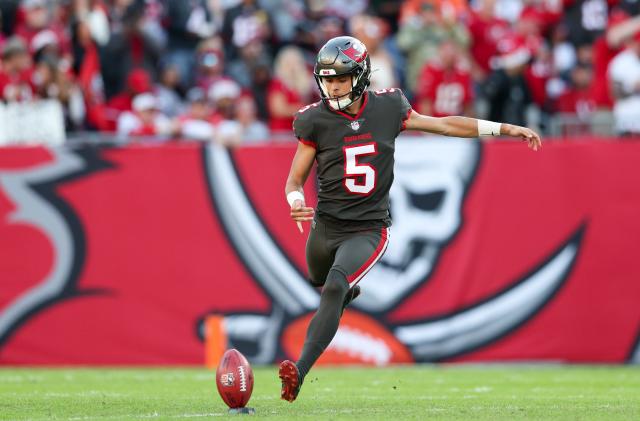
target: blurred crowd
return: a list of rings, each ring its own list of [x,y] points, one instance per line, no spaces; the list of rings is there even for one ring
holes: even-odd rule
[[[597,133],[597,123],[611,121],[615,135],[640,134],[640,0],[158,0],[1,0],[0,95],[5,104],[50,99],[61,103],[67,132],[113,132],[124,138],[142,136],[163,139],[190,139],[219,142],[228,145],[291,137],[292,115],[305,104],[320,99],[311,71],[317,50],[331,37],[350,34],[365,42],[372,60],[372,89],[401,87],[417,111],[434,116],[463,115],[535,127],[545,133],[559,116],[572,122],[571,134]]]

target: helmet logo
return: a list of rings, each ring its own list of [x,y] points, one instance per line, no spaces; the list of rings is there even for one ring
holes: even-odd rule
[[[321,69],[320,71],[320,75],[324,76],[329,75],[335,75],[336,73],[337,72],[333,69]]]
[[[346,56],[355,61],[359,63],[363,61],[367,57],[366,50],[364,44],[358,41],[354,41],[348,48],[342,51]]]

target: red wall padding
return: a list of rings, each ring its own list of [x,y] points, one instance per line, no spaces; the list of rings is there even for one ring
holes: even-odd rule
[[[296,145],[248,147],[231,152],[197,145],[154,146],[0,149],[0,364],[199,364],[203,362],[202,321],[207,314],[225,315],[230,342],[257,364],[297,357],[319,292],[305,284],[305,237],[289,219],[283,188]],[[392,196],[391,244],[383,262],[360,282],[364,293],[345,314],[340,331],[322,361],[379,364],[413,361],[499,361],[536,360],[582,362],[622,362],[639,360],[640,300],[640,142],[595,140],[580,142],[547,142],[541,152],[533,153],[520,143],[416,139],[398,140],[396,182],[401,188]],[[307,197],[314,196],[315,182],[307,182]],[[242,198],[249,200],[250,208],[242,207]]]

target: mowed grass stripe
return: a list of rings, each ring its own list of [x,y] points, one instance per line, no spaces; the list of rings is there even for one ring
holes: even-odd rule
[[[255,384],[250,406],[256,408],[258,418],[297,419],[346,419],[379,420],[400,419],[469,420],[640,420],[640,367],[630,366],[498,365],[420,365],[377,369],[350,367],[314,369],[307,378],[298,400],[292,404],[279,400],[279,384],[276,367],[254,368]],[[226,407],[217,394],[213,372],[198,368],[82,368],[75,369],[4,368],[0,370],[0,420],[81,420],[194,419],[227,417]]]

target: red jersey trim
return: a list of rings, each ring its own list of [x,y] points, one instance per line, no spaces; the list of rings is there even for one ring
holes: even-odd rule
[[[402,121],[402,125],[400,131],[404,131],[406,128],[406,124],[413,110],[414,109],[410,108],[409,109],[405,116],[403,116]]]
[[[299,142],[300,142],[308,146],[310,146],[314,148],[315,149],[317,149],[317,144],[314,142],[313,141],[301,138],[298,138]]]
[[[355,116],[351,116],[348,114],[338,110],[335,110],[328,105],[326,105],[329,110],[342,116],[348,119],[349,120],[355,120],[359,119],[359,118],[363,112],[368,102],[368,93],[366,90],[363,94],[363,102],[361,107],[357,114]]]
[[[386,226],[381,229],[381,239],[374,252],[364,264],[354,273],[346,277],[351,288],[357,284],[370,270],[380,259],[383,255],[387,248],[389,242],[388,229]]]

